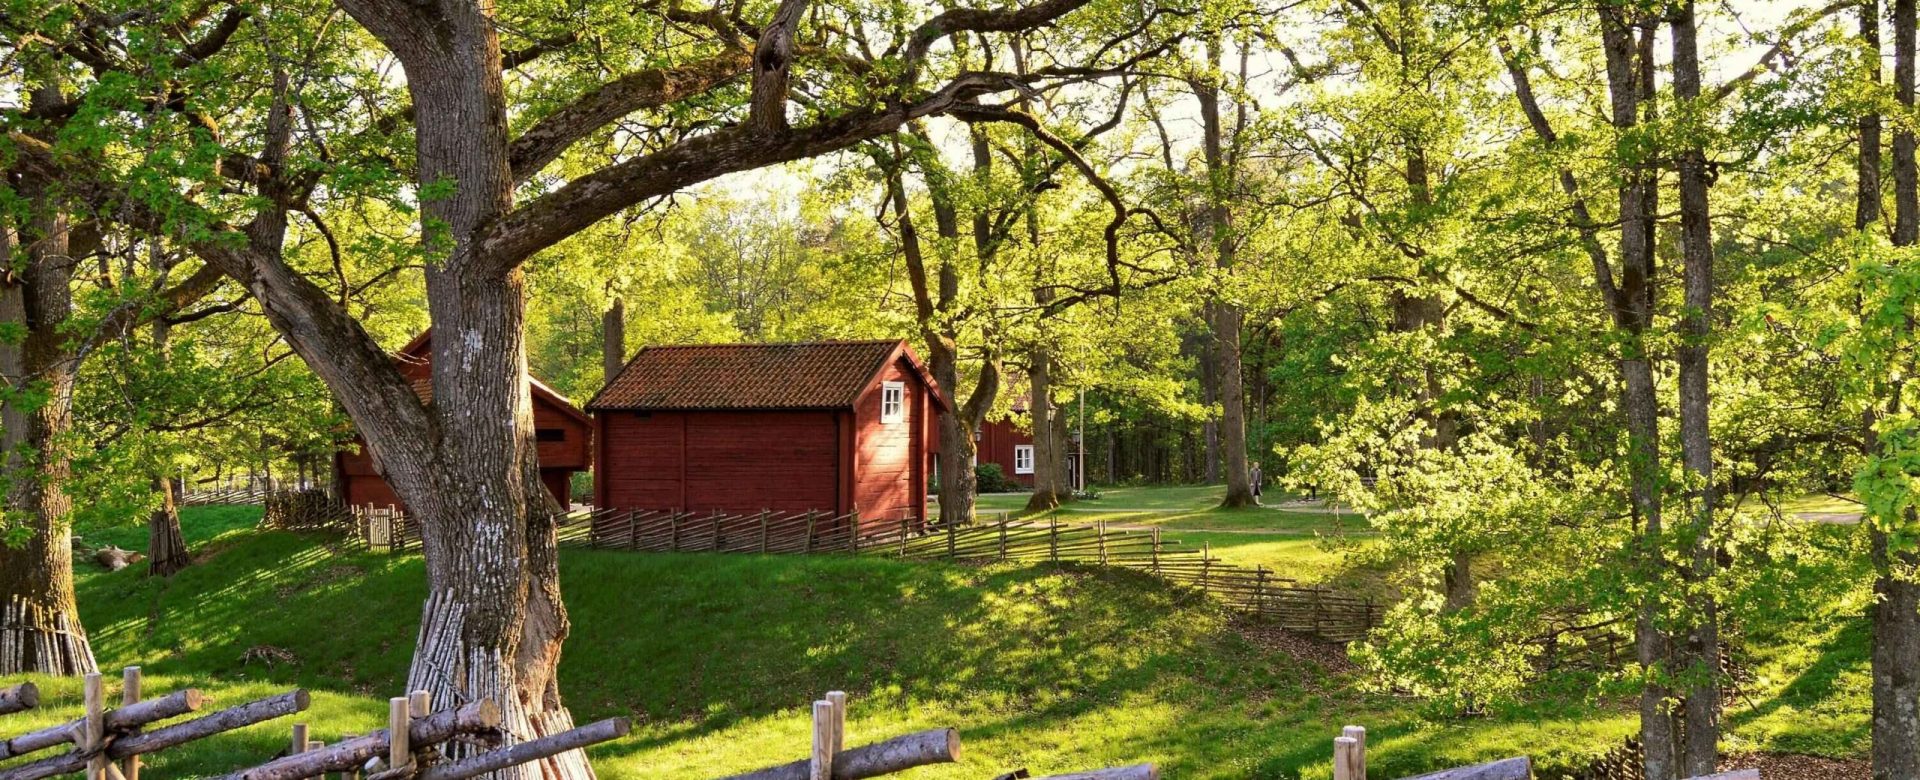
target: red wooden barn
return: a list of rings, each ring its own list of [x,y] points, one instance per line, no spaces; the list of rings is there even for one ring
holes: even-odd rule
[[[975,448],[974,463],[994,463],[1000,466],[1003,474],[1013,481],[1030,488],[1034,485],[1035,463],[1035,446],[1030,427],[1029,398],[1024,393],[1013,401],[1010,416],[987,420],[974,430]],[[1079,454],[1075,446],[1077,433],[1070,431],[1067,442],[1069,450],[1065,455],[1069,484],[1079,486]],[[1070,414],[1069,410],[1055,409],[1056,413]],[[935,451],[939,446],[936,432]]]
[[[924,520],[936,417],[946,406],[932,377],[904,340],[649,347],[640,351],[588,405],[596,425],[595,505],[602,508],[733,513],[823,511],[841,515],[857,512],[865,525],[891,527],[902,519]]]
[[[563,506],[570,505],[570,484],[575,473],[588,469],[593,460],[592,420],[568,400],[536,379],[529,377],[536,433],[537,453],[543,483]],[[349,506],[404,506],[382,476],[380,466],[368,452],[364,441],[355,435],[351,448],[335,453],[336,482],[342,502]],[[422,399],[431,402],[431,330],[424,332],[396,353],[396,362]]]

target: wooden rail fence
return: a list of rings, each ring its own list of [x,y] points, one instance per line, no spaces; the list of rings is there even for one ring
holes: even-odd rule
[[[1402,780],[1532,780],[1532,769],[1530,757],[1520,756],[1487,763],[1441,770]],[[1359,726],[1350,725],[1343,728],[1341,736],[1333,740],[1333,780],[1367,780],[1366,743],[1366,730]],[[1691,778],[1687,780],[1762,780],[1758,769],[1744,769]]]
[[[487,699],[436,712],[426,691],[417,691],[409,696],[390,699],[388,728],[344,738],[331,745],[310,740],[306,723],[292,724],[293,742],[285,754],[225,776],[224,780],[285,780],[334,776],[347,780],[464,780],[624,736],[631,727],[626,719],[609,719],[534,740],[501,747],[500,710]],[[199,711],[206,699],[193,688],[156,698],[142,698],[140,667],[129,667],[124,671],[121,707],[107,710],[101,674],[85,677],[85,715],[78,720],[0,739],[0,761],[10,761],[70,744],[69,752],[0,767],[0,780],[34,780],[81,773],[89,780],[140,780],[143,756],[306,710],[311,700],[304,690],[296,690],[228,708],[192,719],[158,726],[162,722]],[[25,711],[38,705],[38,692],[30,682],[0,689],[0,714]],[[462,756],[443,756],[438,746],[459,739],[463,746]]]
[[[589,508],[566,513],[557,520],[556,542],[563,547],[656,552],[707,552],[761,554],[864,554],[910,559],[973,562],[1067,563],[1113,567],[1137,571],[1214,597],[1233,610],[1330,642],[1353,642],[1381,623],[1386,607],[1373,599],[1297,582],[1263,566],[1243,566],[1220,561],[1205,545],[1197,548],[1164,538],[1160,529],[1116,528],[1104,522],[1083,524],[1013,519],[1007,514],[969,524],[931,527],[909,519],[882,524],[853,515],[814,511],[735,514],[673,510],[618,510]],[[384,552],[418,551],[421,541],[420,526],[403,511],[390,507],[356,507],[306,526],[344,533],[355,547]]]
[[[906,771],[918,767],[959,761],[960,738],[955,728],[940,728],[909,734],[855,748],[846,748],[847,737],[846,722],[848,698],[844,692],[831,691],[812,705],[812,726],[806,758],[744,774],[728,776],[720,780],[862,780]],[[1152,763],[1052,776],[1042,780],[1157,780],[1158,772]],[[996,780],[1031,777],[1023,767],[1001,775]]]
[[[1234,609],[1331,642],[1356,640],[1381,621],[1385,608],[1368,597],[1354,596],[1280,577],[1264,566],[1247,567],[1220,561],[1206,547],[1194,548],[1163,537],[1159,529],[1113,528],[1106,523],[1070,524],[1051,519],[1043,521],[1015,520],[1004,514],[991,521],[928,528],[906,519],[882,532],[855,516],[814,512],[728,514],[675,511],[602,511],[573,513],[561,520],[559,537],[563,546],[663,552],[798,553],[838,553],[879,555],[911,559],[989,562],[1072,563],[1127,568],[1209,594]]]

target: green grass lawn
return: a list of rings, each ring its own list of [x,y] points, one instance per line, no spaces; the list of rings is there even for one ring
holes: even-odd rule
[[[1161,527],[1165,538],[1190,547],[1208,546],[1218,558],[1237,565],[1269,567],[1280,577],[1307,583],[1345,582],[1374,584],[1379,577],[1355,570],[1348,564],[1349,554],[1366,542],[1370,533],[1365,518],[1354,513],[1312,508],[1294,508],[1278,502],[1264,507],[1219,509],[1224,490],[1220,485],[1105,488],[1098,499],[1070,503],[1047,515],[1025,515],[1026,493],[981,495],[976,509],[981,516],[1005,512],[1024,517],[1058,517],[1062,522],[1085,523],[1103,521],[1118,525]],[[1270,501],[1285,502],[1277,493]]]
[[[908,780],[988,777],[1025,765],[1038,775],[1140,761],[1157,761],[1170,778],[1327,778],[1331,739],[1346,722],[1369,726],[1373,771],[1392,778],[1524,752],[1547,771],[1572,767],[1624,739],[1634,723],[1627,709],[1549,692],[1481,718],[1445,718],[1410,699],[1362,692],[1357,673],[1295,656],[1248,634],[1216,606],[1135,573],[1041,566],[972,567],[868,557],[657,554],[567,550],[562,557],[563,584],[575,626],[561,669],[562,687],[579,720],[631,716],[635,733],[592,752],[603,778],[709,778],[802,757],[808,741],[807,704],[829,688],[852,692],[851,744],[937,726],[961,728],[965,762],[907,773]],[[330,741],[377,727],[404,678],[424,590],[421,560],[330,549],[317,537],[250,530],[257,509],[189,509],[187,528],[200,562],[168,581],[150,580],[139,567],[108,574],[83,564],[79,596],[103,668],[143,664],[153,693],[196,685],[222,706],[300,686],[314,692],[314,738]],[[1856,605],[1835,598],[1806,619],[1807,632],[1766,638],[1752,690],[1728,715],[1734,746],[1856,756],[1864,746],[1865,639]],[[155,778],[225,772],[263,759],[281,748],[290,719],[159,755],[152,763]],[[1308,537],[1192,532],[1217,548],[1339,578],[1350,575],[1340,551]],[[5,718],[6,734],[72,717],[78,710],[78,683],[42,680],[49,704],[37,713]],[[90,534],[90,541],[143,547],[138,529]],[[273,664],[247,660],[263,647],[285,652],[291,660]]]

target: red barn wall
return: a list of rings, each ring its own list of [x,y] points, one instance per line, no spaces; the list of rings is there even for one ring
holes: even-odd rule
[[[638,413],[625,411],[602,411],[597,417],[602,434],[600,468],[596,475],[596,503],[602,507],[628,509],[671,509],[741,513],[768,510],[779,512],[818,510],[839,512],[840,428],[836,413],[825,411],[716,412],[711,411]]]
[[[1031,486],[1034,480],[1033,473],[1022,474],[1015,472],[1015,445],[1033,445],[1033,438],[1029,432],[1018,427],[1012,418],[983,422],[980,438],[976,442],[978,450],[977,462],[998,464],[1006,476],[1024,485]]]
[[[854,502],[866,524],[877,527],[896,524],[903,518],[920,519],[924,516],[925,490],[926,415],[930,413],[927,389],[903,357],[883,370],[855,404],[856,430]],[[882,384],[891,380],[904,384],[903,419],[891,424],[881,422]]]
[[[560,440],[552,440],[552,434],[547,434],[549,440],[536,442],[542,482],[563,506],[571,505],[570,488],[573,472],[587,470],[592,458],[593,428],[578,417],[554,406],[554,402],[536,394],[533,401],[536,430],[561,430]],[[364,441],[356,436],[349,450],[336,453],[336,466],[342,502],[348,506],[405,507],[395,492],[375,470]]]

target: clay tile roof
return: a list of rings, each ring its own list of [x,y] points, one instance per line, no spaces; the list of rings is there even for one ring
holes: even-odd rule
[[[586,405],[591,410],[819,409],[851,407],[885,363],[905,347],[903,341],[828,341],[797,343],[664,346],[644,348]]]

